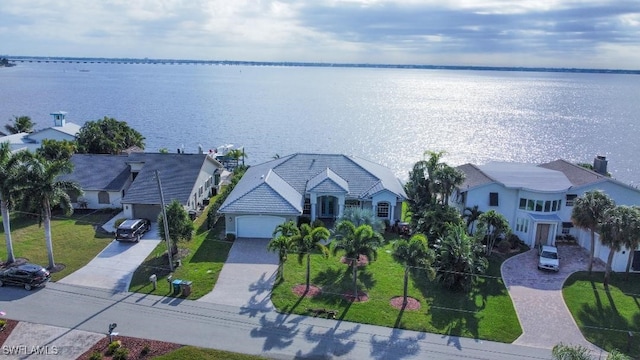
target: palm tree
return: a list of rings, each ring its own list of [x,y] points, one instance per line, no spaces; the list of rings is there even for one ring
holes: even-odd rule
[[[504,216],[494,210],[489,210],[479,216],[478,221],[486,226],[487,233],[488,237],[487,244],[487,256],[491,254],[497,238],[502,235],[509,233],[510,229],[508,222]]]
[[[273,232],[273,236],[276,237],[276,235],[280,234],[281,235],[289,238],[299,234],[299,230],[294,221],[287,221],[276,226],[276,227]]]
[[[592,356],[590,350],[583,346],[579,345],[572,346],[561,343],[554,346],[552,350],[552,356],[554,360],[595,360],[597,356]],[[605,360],[631,360],[631,358],[615,349],[610,351]]]
[[[483,213],[484,212],[480,211],[478,205],[474,205],[473,207],[466,207],[464,210],[463,218],[466,218],[467,230],[469,234],[473,234],[474,232],[474,225],[476,221]]]
[[[483,274],[486,270],[488,266],[488,261],[483,255],[483,250],[479,239],[468,235],[466,230],[464,224],[447,224],[447,230],[445,235],[437,240],[435,246],[436,259],[435,264],[438,273],[436,278],[448,288],[463,289],[471,285],[477,274]],[[483,231],[479,231],[477,236],[482,237]],[[480,229],[484,230],[484,224],[482,224]]]
[[[329,249],[322,243],[329,239],[330,235],[329,230],[322,226],[313,228],[308,224],[302,224],[299,235],[291,238],[292,245],[298,255],[298,260],[301,265],[306,256],[306,285],[305,292],[309,290],[310,282],[310,270],[311,257],[312,252],[317,251],[325,258],[329,256]]]
[[[605,270],[604,287],[608,288],[612,264],[614,253],[620,251],[625,244],[627,238],[638,235],[632,234],[636,227],[631,225],[637,218],[637,213],[632,207],[626,206],[616,206],[604,212],[604,217],[600,224],[600,239],[603,244],[609,247],[610,250]]]
[[[598,228],[600,220],[602,221],[604,214],[607,210],[613,208],[615,205],[613,201],[608,195],[601,191],[597,190],[593,190],[586,193],[575,201],[571,216],[572,222],[578,227],[584,229],[589,229],[591,238],[590,257],[588,269],[589,273],[592,272],[595,250],[595,234]]]
[[[421,234],[414,234],[408,241],[403,239],[399,240],[394,244],[393,257],[394,259],[404,265],[405,269],[404,273],[403,296],[403,306],[406,306],[408,294],[408,285],[409,273],[412,268],[422,268],[426,270],[430,279],[434,279],[435,272],[432,266],[431,266],[435,259],[435,254],[433,250],[428,247],[427,239],[425,235]]]
[[[21,165],[21,174],[12,182],[16,189],[20,194],[23,204],[31,207],[39,204],[41,213],[40,213],[44,226],[46,246],[48,251],[49,269],[55,268],[51,231],[51,207],[58,205],[69,215],[73,210],[68,193],[72,191],[82,195],[82,189],[75,183],[57,179],[61,175],[71,172],[73,164],[67,160],[48,161],[42,157],[38,156],[29,156]]]
[[[629,254],[625,272],[627,280],[628,279],[630,268],[633,261],[635,251],[640,245],[640,207],[634,206],[633,209],[637,212],[633,221],[630,225],[634,227],[634,229],[631,233],[631,235],[626,241],[625,245],[629,250]]]
[[[5,129],[11,134],[15,134],[23,132],[29,133],[33,132],[33,128],[35,125],[29,116],[14,116],[12,123],[5,125]]]
[[[284,280],[283,267],[284,262],[286,262],[288,255],[289,251],[291,251],[292,245],[291,239],[288,236],[280,235],[273,238],[267,245],[267,250],[273,252],[277,252],[279,261],[278,265],[277,274],[279,279]]]
[[[459,186],[464,182],[465,176],[462,172],[444,163],[438,165],[438,167],[434,174],[434,181],[441,199],[440,200],[441,204],[445,206],[449,205],[449,199],[455,188]]]
[[[349,221],[343,220],[336,225],[335,232],[335,240],[333,244],[332,252],[335,256],[339,252],[343,252],[346,260],[352,269],[353,276],[354,298],[358,298],[357,283],[357,276],[358,260],[361,255],[365,255],[371,262],[377,258],[377,248],[383,244],[384,239],[380,234],[373,230],[370,225],[361,225],[356,228],[354,224]]]
[[[13,190],[12,179],[16,174],[16,170],[19,165],[19,161],[25,157],[21,155],[30,154],[22,151],[14,155],[12,153],[8,142],[0,143],[0,205],[4,228],[7,252],[7,263],[11,263],[15,261],[15,257],[13,247],[11,233],[9,208],[14,191]]]
[[[355,225],[356,227],[364,224],[369,225],[377,232],[383,232],[385,223],[377,217],[374,213],[372,209],[369,209],[352,207],[345,209],[342,216],[339,220],[345,220],[349,221]]]

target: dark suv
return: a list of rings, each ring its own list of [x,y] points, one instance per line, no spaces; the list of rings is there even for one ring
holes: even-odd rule
[[[144,233],[146,233],[150,228],[150,221],[146,219],[130,219],[126,220],[119,225],[116,230],[116,240],[121,241],[138,242]]]
[[[31,264],[28,263],[0,270],[0,287],[4,285],[12,285],[23,286],[26,290],[30,290],[35,287],[40,287],[45,285],[50,279],[50,273],[46,269],[39,265]]]

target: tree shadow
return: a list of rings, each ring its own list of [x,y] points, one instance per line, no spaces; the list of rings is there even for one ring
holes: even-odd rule
[[[204,262],[223,263],[227,260],[229,254],[233,243],[220,241],[216,240],[212,233],[210,232],[200,245],[189,261],[192,263]]]
[[[359,332],[360,326],[359,324],[350,329],[339,331],[342,321],[338,321],[333,328],[329,328],[325,332],[319,333],[315,333],[312,327],[307,328],[304,334],[306,342],[317,343],[311,350],[305,353],[299,350],[296,353],[295,359],[331,359],[335,357],[343,356],[352,351],[356,344],[356,341],[350,338],[355,334]]]
[[[581,329],[585,337],[588,340],[604,349],[616,349],[625,350],[628,346],[628,341],[626,336],[622,336],[635,325],[629,323],[620,315],[616,309],[609,307],[595,307],[585,303],[579,310],[576,316],[579,320],[578,323],[582,324]],[[633,319],[640,322],[640,318]]]
[[[240,314],[249,315],[250,317],[254,317],[261,313],[267,313],[273,310],[270,298],[271,298],[272,286],[275,274],[267,277],[266,273],[263,273],[258,280],[249,285],[249,291],[253,293],[247,304],[246,304],[240,308]]]
[[[399,329],[392,329],[391,334],[387,339],[378,340],[376,335],[371,336],[371,349],[370,354],[371,358],[383,360],[388,359],[399,359],[406,357],[415,356],[420,350],[420,341],[426,338],[426,333],[419,333],[418,335],[409,337],[403,337],[402,334],[406,331]]]
[[[288,315],[282,314],[278,314],[273,321],[267,319],[266,315],[263,315],[260,319],[260,327],[255,328],[250,331],[250,337],[259,338],[261,337],[265,339],[262,349],[265,351],[269,351],[273,349],[282,349],[290,346],[293,342],[293,340],[299,331],[298,327],[303,318],[301,317],[297,317],[287,322]]]

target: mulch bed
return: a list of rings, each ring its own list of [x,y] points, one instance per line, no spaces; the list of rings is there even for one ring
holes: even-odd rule
[[[122,344],[121,346],[129,350],[128,357],[130,359],[151,359],[155,357],[160,356],[182,347],[182,345],[159,341],[122,336],[116,336],[113,340],[119,340]],[[109,337],[107,335],[90,349],[79,357],[77,358],[80,360],[88,360],[94,352],[99,352],[103,355],[103,359],[112,359],[112,357],[106,355],[109,343]],[[146,347],[148,351],[144,353]]]
[[[313,285],[310,285],[308,290],[305,294],[306,284],[300,284],[293,287],[292,290],[293,293],[300,297],[303,296],[306,298],[309,298],[317,296],[321,294],[321,288],[318,287]]]
[[[358,261],[357,262],[357,266],[360,267],[368,265],[369,261],[367,256],[365,255],[359,255]],[[340,260],[341,262],[342,263],[351,266],[353,259],[348,259],[343,256]]]
[[[404,310],[419,310],[421,306],[420,302],[416,299],[411,297],[407,297],[407,303],[405,307],[404,305]],[[390,305],[396,309],[401,310],[399,309],[403,309],[403,303],[404,297],[400,296],[399,297],[395,297],[390,300]]]
[[[18,322],[13,320],[7,319],[2,319],[6,321],[6,323],[4,327],[0,331],[0,346],[4,344],[4,343],[11,333],[13,329],[17,326]]]

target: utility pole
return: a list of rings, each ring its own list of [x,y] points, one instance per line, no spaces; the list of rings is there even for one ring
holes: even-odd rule
[[[165,239],[166,245],[167,243],[169,265],[170,271],[173,272],[174,268],[172,258],[172,252],[171,241],[169,235],[167,217],[164,196],[158,170],[155,170],[155,175],[159,191],[160,197],[163,220]]]

